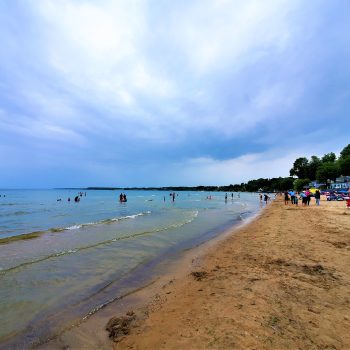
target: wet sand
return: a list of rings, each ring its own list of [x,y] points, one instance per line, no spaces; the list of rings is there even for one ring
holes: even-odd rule
[[[187,252],[180,260],[166,266],[166,274],[151,282],[149,286],[99,311],[80,326],[73,329],[42,348],[135,349],[350,349],[350,211],[344,202],[331,202],[321,201],[321,206],[297,207],[291,205],[285,206],[283,200],[279,199],[262,211],[260,216],[247,225],[224,235],[217,241]],[[108,338],[108,332],[104,329],[111,316],[124,316],[131,321],[114,327],[115,342]]]

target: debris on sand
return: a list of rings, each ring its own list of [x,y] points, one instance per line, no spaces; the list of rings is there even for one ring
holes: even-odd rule
[[[122,337],[130,333],[131,322],[132,323],[136,318],[136,314],[132,311],[128,311],[125,316],[117,317],[112,317],[108,322],[105,329],[109,332],[109,336],[113,341],[118,342],[121,338]]]
[[[202,281],[201,280],[206,278],[208,275],[209,274],[205,271],[195,271],[190,274],[198,281]]]

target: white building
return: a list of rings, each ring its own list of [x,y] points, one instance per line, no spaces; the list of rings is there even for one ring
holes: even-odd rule
[[[330,188],[333,189],[337,190],[342,189],[348,189],[350,186],[350,176],[342,176],[337,178],[336,177],[336,181],[330,184]]]

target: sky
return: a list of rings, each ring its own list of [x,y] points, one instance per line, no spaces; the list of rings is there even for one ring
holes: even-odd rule
[[[235,184],[262,177],[288,176],[294,160],[301,156],[322,155],[329,152],[339,153],[350,141],[350,2],[345,0],[176,0],[98,0],[0,0],[0,188],[37,188],[103,186],[183,186]]]

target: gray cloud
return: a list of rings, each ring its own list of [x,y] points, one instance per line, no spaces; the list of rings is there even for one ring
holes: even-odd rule
[[[91,180],[96,184],[114,185],[117,178],[124,185],[190,184],[218,181],[222,184],[262,176],[287,175],[294,156],[308,152],[318,154],[339,149],[349,141],[349,123],[347,102],[350,94],[348,61],[350,57],[348,33],[350,21],[346,18],[350,6],[343,2],[311,1],[206,1],[157,3],[145,1],[46,1],[28,1],[1,3],[0,8],[0,128],[3,135],[0,145],[4,161],[1,169],[4,186],[37,186],[37,172],[49,174],[41,184],[49,186],[88,185]],[[83,169],[79,175],[67,176],[77,169]],[[266,161],[267,154],[274,166],[268,167]],[[9,174],[17,172],[14,182]]]

